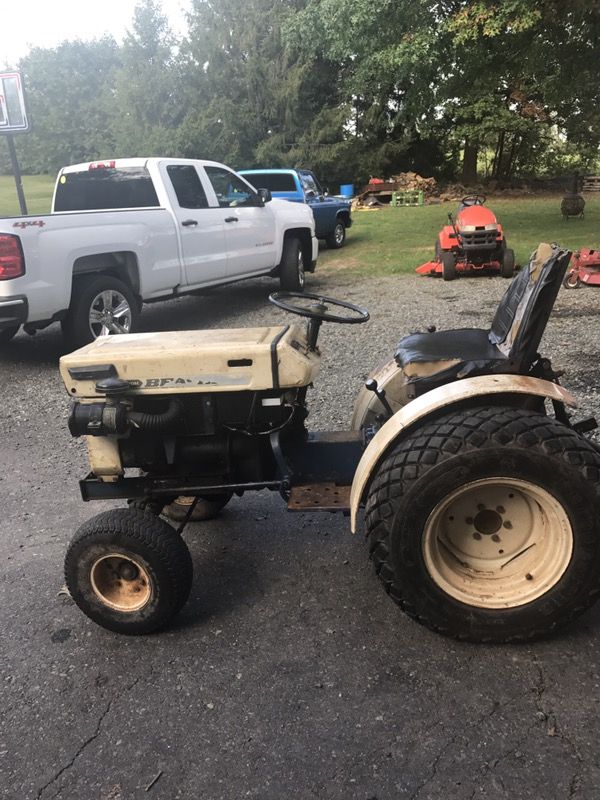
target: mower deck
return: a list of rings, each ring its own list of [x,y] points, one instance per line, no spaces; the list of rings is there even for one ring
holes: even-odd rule
[[[492,261],[482,264],[476,264],[469,262],[458,261],[455,266],[456,272],[463,274],[469,274],[482,272],[498,274],[501,270],[500,262],[496,261]],[[425,275],[442,276],[443,270],[443,266],[441,262],[437,261],[428,261],[415,269],[416,273]]]

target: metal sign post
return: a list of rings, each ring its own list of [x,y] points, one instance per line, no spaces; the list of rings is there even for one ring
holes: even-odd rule
[[[15,147],[13,133],[28,131],[30,127],[26,112],[21,74],[14,72],[0,74],[0,134],[6,135],[9,152],[21,213],[27,215],[27,209]]]

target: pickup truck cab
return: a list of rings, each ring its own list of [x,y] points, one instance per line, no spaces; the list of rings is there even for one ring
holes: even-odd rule
[[[255,170],[240,170],[239,174],[246,178],[256,189],[268,189],[274,197],[294,202],[307,204],[313,212],[315,221],[317,239],[324,239],[330,248],[340,248],[345,244],[346,230],[352,223],[350,201],[329,196],[323,191],[313,171],[301,169],[257,169]]]
[[[265,275],[277,275],[284,290],[302,291],[305,271],[314,271],[318,250],[314,221],[310,210],[271,198],[269,191],[259,191],[226,166],[215,162],[185,159],[139,158],[87,163],[66,167],[58,173],[51,214],[0,219],[0,343],[9,341],[22,326],[30,334],[58,320],[70,346],[76,348],[102,335],[135,331],[143,303],[167,299],[208,287]]]

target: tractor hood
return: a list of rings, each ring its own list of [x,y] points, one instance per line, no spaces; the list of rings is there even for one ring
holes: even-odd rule
[[[456,220],[457,229],[461,231],[472,231],[478,228],[490,230],[496,228],[498,223],[494,213],[486,207],[481,205],[473,205],[461,209],[457,215]]]

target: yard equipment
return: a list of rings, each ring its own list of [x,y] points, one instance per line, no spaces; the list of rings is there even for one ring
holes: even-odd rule
[[[458,275],[481,271],[493,273],[497,272],[507,278],[512,278],[515,270],[515,258],[514,251],[508,248],[502,227],[493,212],[484,205],[487,197],[477,194],[462,197],[455,220],[451,213],[448,214],[449,224],[442,227],[435,244],[435,259],[417,267],[416,273],[430,275],[441,275],[445,281],[454,280]]]
[[[582,613],[600,594],[600,449],[583,435],[596,421],[572,422],[567,411],[577,401],[559,382],[549,360],[537,354],[539,343],[570,258],[570,252],[541,244],[527,267],[510,283],[489,330],[470,329],[412,334],[402,339],[393,360],[375,372],[358,394],[350,431],[309,432],[306,427],[308,390],[318,373],[322,356],[317,344],[321,323],[358,324],[370,318],[365,308],[323,296],[286,292],[270,295],[273,304],[309,322],[256,328],[141,334],[103,338],[61,359],[61,375],[72,400],[68,426],[73,436],[85,436],[92,472],[80,482],[83,499],[123,499],[130,506],[102,512],[83,524],[69,545],[65,562],[66,583],[75,602],[92,620],[111,630],[128,634],[144,634],[164,627],[186,602],[192,579],[192,560],[181,535],[195,503],[176,530],[159,515],[165,506],[181,495],[199,500],[215,516],[232,496],[266,488],[279,493],[290,511],[347,512],[356,531],[360,507],[366,507],[366,531],[371,558],[387,593],[414,619],[440,633],[471,641],[521,641],[549,633]]]
[[[569,268],[563,282],[564,287],[568,289],[577,289],[584,285],[589,286],[600,286],[600,250],[583,248],[573,254]]]

